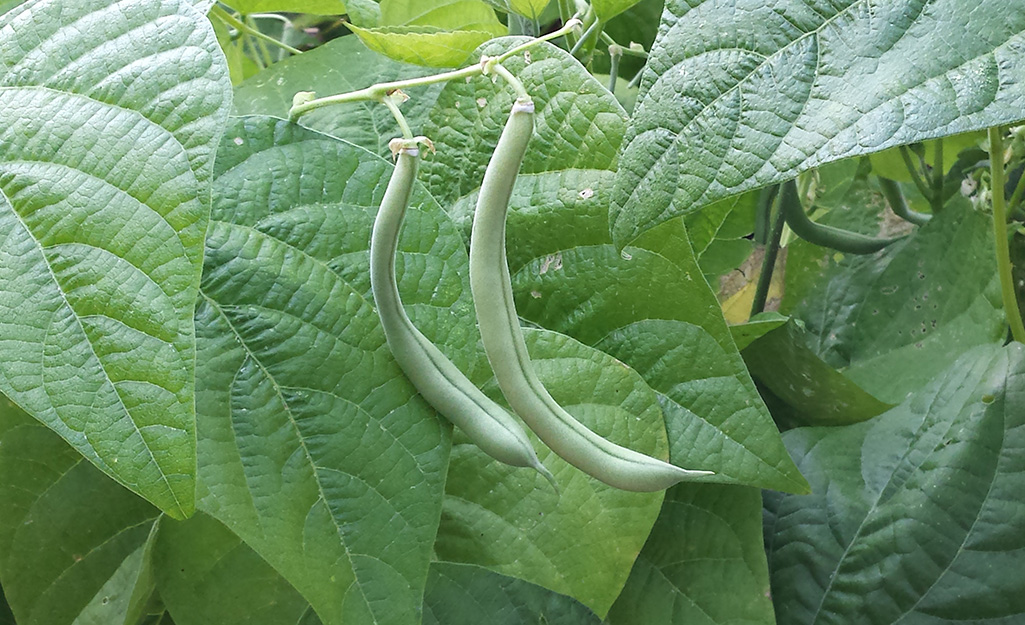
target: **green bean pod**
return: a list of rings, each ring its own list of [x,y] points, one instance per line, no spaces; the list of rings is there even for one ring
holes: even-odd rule
[[[399,150],[396,166],[388,185],[373,227],[370,251],[371,260],[370,267],[372,290],[388,345],[399,366],[425,400],[441,414],[464,432],[477,447],[496,460],[512,466],[534,468],[555,485],[554,478],[538,459],[523,429],[508,412],[481,392],[441,351],[414,326],[403,308],[396,282],[395,263],[399,234],[409,201],[419,162],[419,149],[405,147]]]
[[[871,254],[879,251],[904,237],[878,238],[814,222],[806,214],[801,204],[795,182],[792,180],[782,184],[780,201],[781,207],[786,223],[795,234],[808,242],[842,252],[861,255]]]
[[[484,176],[473,221],[470,250],[470,283],[485,351],[501,390],[515,413],[557,454],[574,466],[608,485],[628,491],[647,492],[661,490],[681,481],[712,474],[711,472],[687,470],[615,444],[601,437],[577,421],[554,400],[537,377],[528,354],[515,307],[506,257],[505,234],[506,214],[514,183],[533,130],[534,105],[530,100],[520,99],[515,103]]]

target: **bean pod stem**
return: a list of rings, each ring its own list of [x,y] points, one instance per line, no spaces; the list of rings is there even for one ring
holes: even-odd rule
[[[650,492],[664,489],[681,481],[712,474],[711,472],[686,470],[607,441],[577,421],[554,400],[537,377],[528,354],[515,307],[506,257],[505,234],[506,214],[514,183],[533,131],[534,104],[528,99],[520,98],[515,103],[484,176],[473,222],[470,250],[470,282],[484,347],[500,388],[513,410],[553,451],[575,467],[611,486],[629,491]]]
[[[388,185],[373,227],[370,252],[371,260],[370,270],[372,290],[388,345],[398,364],[412,384],[430,405],[465,433],[476,446],[496,460],[512,466],[534,468],[555,486],[554,478],[538,459],[524,430],[510,414],[480,391],[437,347],[414,326],[403,308],[395,277],[395,259],[400,231],[415,179],[419,160],[419,148],[402,146],[398,151],[397,164]]]

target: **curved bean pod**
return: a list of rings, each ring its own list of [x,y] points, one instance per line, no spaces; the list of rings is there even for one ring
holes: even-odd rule
[[[615,444],[601,437],[577,421],[554,400],[535,374],[526,347],[515,308],[505,250],[505,220],[512,189],[533,130],[533,102],[521,98],[515,104],[484,175],[472,227],[470,251],[470,281],[476,312],[485,350],[499,386],[514,412],[557,454],[574,466],[608,485],[629,491],[646,492],[661,490],[681,481],[712,474],[707,471],[689,471]]]
[[[419,159],[419,149],[404,147],[399,152],[395,169],[388,185],[373,227],[370,251],[371,260],[370,269],[372,290],[388,345],[403,372],[429,404],[466,434],[477,447],[500,462],[517,467],[533,467],[554,485],[554,477],[539,461],[523,429],[508,412],[485,395],[432,343],[411,322],[402,305],[395,278],[395,258],[400,230],[416,176]]]
[[[795,181],[792,180],[782,184],[780,202],[785,221],[792,231],[801,238],[811,243],[843,252],[862,255],[875,253],[904,237],[884,238],[875,238],[859,233],[841,229],[812,221],[805,212],[800,201]]]

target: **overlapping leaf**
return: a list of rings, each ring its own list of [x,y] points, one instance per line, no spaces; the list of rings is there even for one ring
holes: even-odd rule
[[[984,0],[980,2],[907,0],[879,3],[866,0],[843,0],[825,4],[799,0],[781,5],[769,1],[667,0],[659,33],[647,66],[617,180],[612,223],[615,241],[621,247],[651,227],[737,192],[789,178],[816,165],[897,145],[1016,121],[1025,116],[1025,85],[1016,74],[1025,57],[1025,17],[1016,0]]]
[[[151,533],[159,511],[103,474],[47,428],[0,395],[0,502],[0,582],[20,625],[69,625],[83,623],[135,625],[153,590],[150,556]]]
[[[206,18],[182,0],[80,1],[37,0],[23,5],[0,18],[0,230],[0,391],[59,434],[95,465],[175,517],[192,513],[195,487],[194,338],[192,322],[209,207],[208,194],[214,151],[231,95],[223,58]]]
[[[714,625],[726,623],[774,625],[764,551],[758,543],[749,539],[759,534],[760,492],[752,488],[703,485],[690,485],[669,490],[657,523],[634,568],[623,592],[613,607],[607,620],[608,625]]]
[[[390,356],[372,303],[341,276],[351,260],[344,254],[356,240],[364,247],[391,168],[383,159],[350,144],[270,117],[240,118],[228,128],[218,154],[213,216],[208,237],[201,299],[197,311],[200,507],[230,528],[278,570],[311,603],[326,624],[365,622],[404,624],[416,619],[438,518],[449,444],[447,430],[412,388]],[[462,242],[435,202],[418,190],[406,237],[417,246],[402,280],[419,327],[465,363],[476,342],[469,333],[434,324],[415,310],[422,306],[450,324],[469,310]]]
[[[308,602],[265,561],[237,537],[211,517],[201,513],[184,522],[163,521],[154,551],[158,589],[163,602],[178,625],[211,625],[278,624],[315,625],[320,623]]]
[[[497,574],[477,566],[437,562],[432,563],[425,600],[423,625],[476,625],[487,622],[496,625],[535,625],[540,622],[549,625],[597,625],[601,621],[583,605],[571,599],[518,579]]]
[[[780,625],[820,623],[868,624],[973,622],[990,624],[1016,622],[1025,614],[1025,583],[1019,573],[1025,564],[1025,507],[1020,496],[1025,426],[1025,357],[1021,343],[1004,347],[990,346],[973,349],[903,404],[869,422],[841,428],[804,428],[788,431],[783,438],[813,484],[814,495],[803,497],[766,495],[766,538],[774,601]]]

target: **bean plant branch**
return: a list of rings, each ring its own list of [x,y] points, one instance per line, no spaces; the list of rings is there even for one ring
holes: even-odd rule
[[[1025,343],[1025,329],[1015,294],[1010,256],[1004,185],[1004,152],[1002,132],[1000,127],[989,128],[989,150],[991,169],[991,190],[998,273],[1000,281],[1003,304],[1013,339],[1021,343]]]
[[[1021,203],[1023,195],[1025,195],[1025,172],[1022,173],[1017,182],[1016,187],[1008,203],[1008,208],[1013,211],[1021,208]]]
[[[943,154],[944,143],[943,139],[936,139],[934,142],[933,175],[932,184],[932,194],[933,212],[935,213],[942,209],[944,180],[944,152]]]
[[[375,84],[365,88],[340,94],[313,99],[297,98],[289,112],[289,120],[294,122],[303,115],[313,110],[332,105],[360,101],[380,101],[389,94],[397,90],[402,90],[468,78],[484,74],[507,59],[540,43],[561,37],[579,27],[580,21],[574,17],[561,28],[553,32],[519,45],[498,56],[484,59],[479,63],[459,69],[423,77]]]
[[[236,18],[216,4],[211,9],[210,13],[229,26],[240,32],[251,36],[259,40],[270,43],[296,55],[302,54],[301,51],[286,44],[266,34]]]
[[[776,217],[767,241],[761,269],[751,307],[750,316],[763,312],[766,304],[776,261],[778,255],[785,219],[784,213],[779,206],[782,197],[777,185],[774,191],[770,191],[767,201],[766,217],[770,214],[772,207],[776,205]],[[794,201],[798,201],[795,196]]]
[[[899,146],[899,152],[910,175],[916,187],[922,195],[932,204],[933,202],[932,193],[928,185],[924,182],[919,169],[912,161],[910,156],[910,152],[906,145]]]
[[[623,55],[623,47],[613,44],[608,47],[610,58],[610,69],[608,89],[611,93],[615,93],[616,86],[618,78],[620,61]]]

